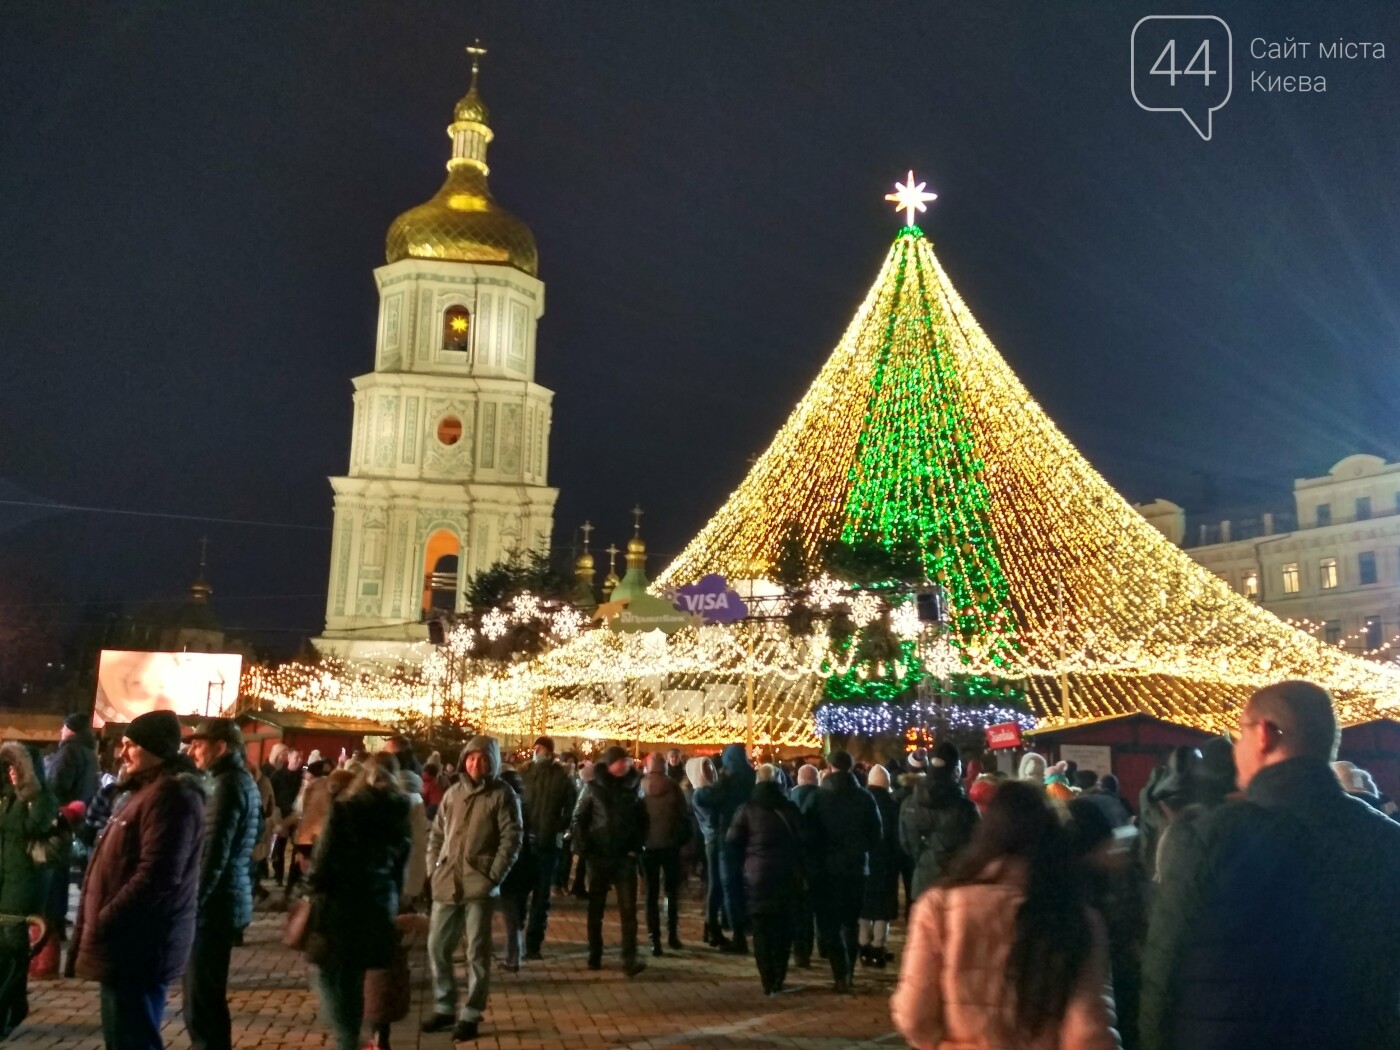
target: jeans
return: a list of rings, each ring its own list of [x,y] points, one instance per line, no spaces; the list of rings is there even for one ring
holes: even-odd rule
[[[164,1050],[160,1030],[166,1004],[167,988],[165,984],[142,987],[122,987],[100,984],[100,1011],[105,1050]]]
[[[231,1020],[227,996],[227,987],[231,954],[236,932],[227,925],[197,928],[190,958],[183,979],[183,1015],[193,1050],[231,1050]]]
[[[625,964],[635,960],[637,949],[637,919],[636,910],[637,864],[634,857],[606,858],[595,856],[588,857],[588,894],[587,927],[589,957],[593,960],[600,960],[603,949],[602,925],[609,891],[615,887],[621,925],[622,947],[621,955]]]
[[[535,866],[528,896],[528,916],[526,928],[526,949],[528,953],[538,953],[544,941],[551,904],[551,896],[561,852],[557,846],[540,844],[534,844],[533,853]]]
[[[816,901],[818,934],[832,969],[833,977],[837,982],[849,982],[853,976],[855,960],[858,953],[858,924],[864,896],[865,875],[838,875],[824,874],[822,878]]]
[[[751,916],[754,957],[764,992],[776,991],[786,979],[789,956],[793,939],[792,914],[787,908],[778,911],[758,913]]]
[[[705,844],[706,876],[706,897],[705,920],[714,937],[719,935],[724,917],[722,876],[720,870],[721,842],[708,839]]]
[[[331,1028],[336,1050],[361,1050],[360,1032],[363,1024],[364,1006],[364,983],[365,971],[362,967],[332,966],[326,967],[312,967],[312,979],[320,1000],[323,1017]]]
[[[477,898],[455,904],[433,901],[431,913],[428,946],[432,974],[435,1014],[452,1015],[457,1012],[457,989],[453,967],[453,954],[464,933],[466,938],[467,982],[466,1000],[459,1015],[460,1020],[478,1021],[482,1019],[489,995],[492,942],[491,926],[494,904],[493,898]]]
[[[648,850],[643,854],[642,861],[646,882],[646,913],[648,932],[654,943],[659,943],[662,937],[660,922],[660,895],[663,884],[667,905],[667,933],[672,938],[678,938],[679,906],[679,889],[681,881],[681,869],[679,848]]]

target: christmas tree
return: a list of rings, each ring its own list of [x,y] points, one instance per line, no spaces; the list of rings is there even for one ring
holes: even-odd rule
[[[1280,621],[1199,566],[1148,523],[1099,475],[1031,398],[960,298],[912,216],[929,197],[911,175],[891,198],[909,213],[875,281],[824,367],[770,445],[720,510],[656,582],[670,588],[718,571],[732,579],[777,578],[796,547],[811,565],[823,565],[835,551],[884,551],[895,575],[921,575],[945,588],[950,611],[947,638],[965,682],[1017,683],[1037,715],[1057,722],[1140,712],[1219,729],[1254,688],[1289,677],[1307,677],[1333,690],[1347,722],[1368,718],[1400,697],[1400,672],[1350,656]],[[854,667],[827,681],[825,695],[860,698]]]

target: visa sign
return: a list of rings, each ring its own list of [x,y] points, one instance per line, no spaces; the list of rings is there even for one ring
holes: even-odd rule
[[[702,617],[705,624],[728,623],[742,619],[748,615],[748,606],[721,574],[709,574],[700,580],[682,587],[676,592],[674,607],[678,610]]]

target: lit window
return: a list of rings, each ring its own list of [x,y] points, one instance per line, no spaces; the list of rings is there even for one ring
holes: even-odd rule
[[[1376,554],[1372,550],[1358,554],[1358,569],[1359,581],[1362,585],[1375,584],[1378,580]]]
[[[1367,497],[1360,497],[1355,500],[1355,520],[1359,521],[1371,519],[1372,513],[1371,499],[1368,495]]]
[[[463,434],[463,424],[458,417],[450,415],[441,419],[438,424],[436,434],[438,442],[446,446],[455,445],[461,438]]]
[[[464,351],[470,349],[471,319],[469,311],[463,306],[452,306],[445,311],[443,317],[443,350]]]
[[[1299,567],[1297,563],[1291,563],[1283,566],[1282,575],[1283,593],[1288,594],[1297,594],[1300,589],[1300,582]]]
[[[1332,589],[1338,586],[1337,562],[1336,558],[1323,558],[1319,565],[1320,585],[1321,589]]]
[[[1332,522],[1331,508],[1330,503],[1324,503],[1318,505],[1316,509],[1316,523],[1317,527],[1329,526]]]
[[[1328,620],[1324,622],[1324,639],[1327,644],[1334,645],[1339,645],[1341,640],[1341,625],[1339,620]]]
[[[1259,596],[1259,580],[1257,572],[1251,571],[1244,576],[1243,583],[1243,593],[1248,599],[1257,600]]]
[[[1378,650],[1383,643],[1383,627],[1381,617],[1377,616],[1368,616],[1365,621],[1365,649],[1370,650]]]

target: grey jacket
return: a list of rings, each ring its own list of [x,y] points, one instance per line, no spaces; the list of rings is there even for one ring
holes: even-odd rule
[[[472,739],[462,753],[461,775],[443,796],[429,835],[427,863],[433,902],[452,903],[497,896],[501,884],[520,854],[524,837],[520,798],[499,776],[501,765],[499,745],[493,737],[478,736]],[[490,772],[479,781],[472,781],[465,773],[465,756],[483,750],[490,759]]]

